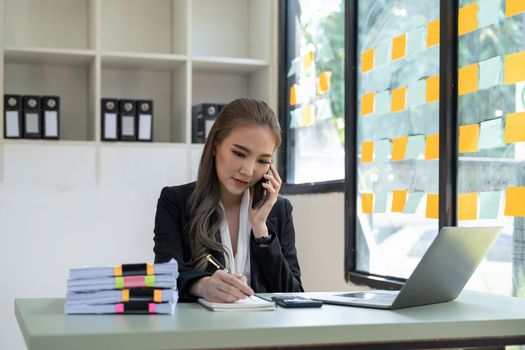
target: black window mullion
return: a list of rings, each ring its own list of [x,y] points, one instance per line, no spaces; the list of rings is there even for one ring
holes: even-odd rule
[[[344,210],[345,220],[345,261],[346,280],[349,281],[350,277],[349,272],[356,270],[356,240],[357,170],[357,113],[358,109],[357,86],[357,80],[358,23],[357,15],[358,13],[358,0],[345,0],[345,66],[344,70],[345,82],[345,103],[345,194],[344,198],[345,204]]]
[[[278,166],[278,170],[281,178],[287,181],[287,158],[288,122],[288,105],[287,101],[288,97],[287,84],[288,80],[287,75],[287,65],[290,49],[288,43],[291,42],[288,37],[289,33],[287,23],[292,17],[289,12],[288,5],[289,1],[279,1],[278,27],[279,39],[278,46],[281,53],[279,56],[278,65],[278,116],[282,129],[282,145],[278,152],[278,157],[279,161]]]
[[[458,0],[440,0],[440,78],[439,125],[440,133],[439,150],[439,228],[457,225],[457,165],[458,161],[457,150],[457,106],[458,96],[457,92],[458,72]]]

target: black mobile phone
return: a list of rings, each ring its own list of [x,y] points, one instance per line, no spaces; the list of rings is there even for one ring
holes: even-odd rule
[[[265,201],[267,197],[267,191],[262,185],[263,183],[267,183],[268,181],[263,177],[252,187],[254,187],[252,204],[252,208],[255,209],[259,208]]]

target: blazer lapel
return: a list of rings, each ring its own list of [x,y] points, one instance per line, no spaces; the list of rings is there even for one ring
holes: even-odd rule
[[[250,254],[250,259],[251,281],[251,285],[252,289],[258,293],[262,293],[267,292],[267,288],[262,280],[261,275],[259,271],[259,266],[257,266],[256,262],[253,257],[253,254]],[[277,217],[269,217],[266,222],[267,227],[269,232],[277,232],[276,227],[277,229]],[[251,247],[251,241],[250,244]],[[251,240],[251,235],[250,238]]]

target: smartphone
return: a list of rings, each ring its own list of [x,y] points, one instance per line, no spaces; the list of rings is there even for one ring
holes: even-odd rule
[[[252,205],[252,209],[256,209],[263,205],[266,200],[267,196],[267,191],[262,185],[263,183],[267,183],[268,181],[263,177],[252,187],[254,187]],[[268,171],[267,174],[269,173]]]

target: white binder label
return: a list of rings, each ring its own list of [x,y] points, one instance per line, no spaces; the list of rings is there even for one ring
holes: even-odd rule
[[[20,137],[20,127],[19,123],[18,112],[16,111],[6,111],[6,136],[9,137]]]
[[[206,139],[215,121],[215,119],[211,120],[205,120],[205,137]]]
[[[116,139],[117,137],[117,117],[116,113],[105,113],[104,122],[104,138],[109,139]]]
[[[35,113],[26,113],[26,117],[25,121],[26,123],[25,127],[26,133],[39,133],[39,114]]]
[[[151,134],[152,120],[152,116],[149,114],[140,114],[139,117],[139,122],[138,139],[141,140],[150,140]]]
[[[134,121],[135,120],[134,117],[124,116],[122,118],[122,135],[129,136],[133,136],[135,132]]]
[[[44,132],[46,137],[58,137],[58,116],[56,111],[46,111],[45,114],[45,128]]]

